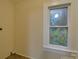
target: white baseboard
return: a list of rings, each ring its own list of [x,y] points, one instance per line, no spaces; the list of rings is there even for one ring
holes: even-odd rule
[[[28,56],[26,55],[15,51],[17,51],[17,49],[12,51],[13,54],[17,54],[25,57],[31,59],[36,59],[30,56]]]
[[[24,54],[19,53],[15,53],[17,54],[25,57],[31,59],[35,59],[33,57],[24,55]]]

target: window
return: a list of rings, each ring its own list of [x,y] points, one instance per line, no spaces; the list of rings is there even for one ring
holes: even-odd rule
[[[68,21],[67,23],[68,19],[67,16],[68,12],[67,14],[68,11],[67,6],[63,7],[59,7],[59,5],[57,9],[57,7],[55,8],[56,7],[52,8],[54,7],[49,7],[49,22],[50,20],[49,27],[49,44],[51,44],[63,46],[67,46],[68,38]]]
[[[67,41],[68,37],[67,34],[68,36],[68,27],[50,27],[50,28],[49,32],[50,30],[49,34],[50,32],[49,39],[49,43],[51,44],[63,46],[67,46],[67,43],[68,39]]]
[[[44,47],[47,48],[61,50],[65,50],[66,51],[70,49],[68,49],[69,47],[69,38],[68,40],[69,36],[69,7],[70,3],[66,4],[58,5],[51,6],[53,5],[50,6],[48,6],[46,7],[45,5],[44,10],[44,22],[43,20],[44,24],[43,31],[44,33],[44,37],[43,35],[44,41]]]

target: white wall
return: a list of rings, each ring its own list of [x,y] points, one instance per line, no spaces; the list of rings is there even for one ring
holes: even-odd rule
[[[29,56],[35,59],[41,59],[41,56],[40,58],[42,51],[41,53],[42,48],[41,50],[42,44],[42,1],[40,0],[24,0],[20,2],[18,0],[16,7],[16,17],[17,15],[16,20],[16,50],[15,48],[16,53],[21,54],[27,56]]]
[[[44,0],[43,1],[41,0],[26,0],[28,1],[24,0],[17,0],[16,9],[16,33],[15,48],[15,52],[22,55],[27,56],[29,56],[33,58],[34,59],[42,59],[42,57],[44,57],[43,59],[45,58],[46,59],[69,59],[67,58],[72,59],[75,57],[71,57],[62,55],[55,53],[48,52],[46,51],[42,51],[42,43],[43,39],[42,35],[43,37],[43,31],[42,33],[43,29],[42,31],[43,27],[42,28],[43,24],[42,26],[43,22],[43,3],[50,3],[48,4],[52,3],[55,4],[53,3],[57,3],[61,2],[61,0],[52,0],[54,1],[50,0],[51,1],[47,0],[48,1]],[[71,32],[71,36],[73,37],[71,37],[73,44],[71,46],[73,50],[77,50],[77,14],[75,13],[77,13],[76,9],[77,11],[76,5],[77,7],[77,0],[62,0],[62,2],[62,3],[67,2],[72,2],[71,12],[72,16],[71,29],[72,27]]]
[[[8,1],[10,0],[0,0],[0,27],[4,28],[2,29],[4,30],[0,31],[0,59],[3,59],[9,55],[9,54],[14,48],[13,49],[14,43],[14,20],[15,22],[14,17],[14,12],[15,14],[14,10],[14,6],[12,2],[10,1],[12,0]]]
[[[44,28],[42,26],[43,22],[43,3],[57,3],[62,1],[60,0],[52,0],[54,1],[50,0],[51,1],[47,0],[15,0],[17,1],[11,0],[0,0],[0,27],[4,28],[3,29],[3,31],[0,31],[0,48],[1,46],[0,51],[0,59],[4,59],[7,55],[8,56],[11,51],[15,51],[17,53],[25,56],[29,56],[33,58],[34,59],[42,59],[43,56],[46,59],[53,59],[51,58],[57,59],[61,59],[62,56],[62,59],[69,59],[67,58],[71,59],[69,58],[73,59],[73,57],[65,56],[55,53],[48,52],[46,51],[42,51],[42,46],[43,36],[42,38],[43,34],[42,29]],[[76,50],[77,50],[77,7],[76,9],[77,4],[77,0],[64,0],[61,2],[70,2],[68,1],[72,2],[72,6],[71,8],[72,12],[71,10],[72,17],[71,20],[72,18],[71,26],[72,24],[71,29],[72,27],[71,32],[71,36],[72,36],[71,38],[73,43],[71,47],[74,47],[71,49]],[[16,5],[16,10],[15,8]]]

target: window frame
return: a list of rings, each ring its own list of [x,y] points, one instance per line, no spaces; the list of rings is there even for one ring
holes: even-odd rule
[[[69,33],[69,26],[70,26],[69,22],[70,24],[69,19],[70,21],[69,15],[70,17],[70,11],[69,13],[70,9],[70,3],[65,3],[67,4],[63,4],[53,5],[47,5],[45,4],[43,8],[44,8],[43,11],[43,47],[46,48],[58,50],[63,51],[69,51],[70,53],[71,50],[69,46],[70,44],[69,36],[70,38]],[[60,7],[59,8],[62,6],[63,7],[67,7],[68,9],[68,14],[67,18],[68,16],[67,22],[67,26],[66,26],[68,29],[68,40],[67,38],[68,42],[67,46],[68,45],[67,47],[66,47],[58,45],[53,45],[49,44],[49,29],[50,25],[49,27],[50,20],[49,13],[49,9],[47,8],[52,7],[58,7],[56,8]],[[59,27],[61,26],[56,26]],[[48,21],[48,19],[49,19],[49,20]],[[53,27],[54,27],[54,26],[53,25]],[[63,26],[62,25],[62,27],[63,27]],[[64,28],[65,28],[65,27],[64,26]]]

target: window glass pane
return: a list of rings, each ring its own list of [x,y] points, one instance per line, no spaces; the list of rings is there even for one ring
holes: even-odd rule
[[[49,39],[50,39],[49,42],[51,44],[64,46],[67,46],[67,41],[68,35],[67,37],[68,33],[68,28],[66,26],[65,28],[61,27],[50,27],[50,31],[49,34],[50,32]]]
[[[60,8],[56,9],[50,9],[49,13],[50,11],[50,25],[53,26],[66,26],[67,24],[67,8]]]

